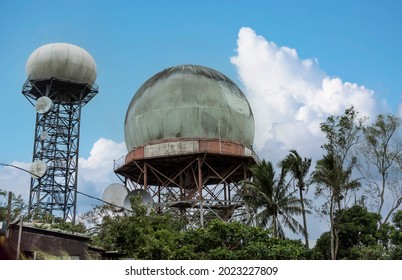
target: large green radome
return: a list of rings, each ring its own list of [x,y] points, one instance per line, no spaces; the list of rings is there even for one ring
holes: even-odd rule
[[[152,77],[141,86],[134,96],[128,108],[125,121],[125,138],[128,151],[132,150],[136,147],[158,141],[172,139],[218,139],[236,142],[250,148],[254,139],[254,118],[249,104],[243,92],[227,77],[219,72],[207,67],[192,65],[182,65],[163,70]]]

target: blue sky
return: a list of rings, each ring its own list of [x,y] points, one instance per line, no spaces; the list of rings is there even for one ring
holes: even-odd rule
[[[402,92],[402,2],[385,0],[377,1],[255,1],[251,0],[191,1],[10,1],[0,0],[0,43],[1,83],[0,122],[1,132],[0,162],[28,167],[32,157],[35,116],[34,108],[20,92],[26,79],[25,67],[28,57],[36,48],[47,43],[64,42],[75,44],[87,50],[97,62],[99,94],[83,108],[80,141],[80,171],[79,190],[100,197],[103,189],[109,184],[118,181],[112,170],[112,160],[125,154],[123,124],[127,107],[136,90],[150,77],[165,68],[181,64],[197,64],[210,67],[223,73],[236,82],[249,98],[256,120],[256,148],[261,157],[277,162],[291,148],[298,148],[302,155],[315,158],[319,157],[321,138],[316,126],[329,115],[340,113],[351,104],[356,105],[359,111],[371,117],[383,111],[401,116]],[[0,167],[0,188],[13,190],[27,197],[29,192],[29,178],[10,168]],[[299,130],[298,142],[290,141],[296,137],[289,134],[296,126]],[[93,203],[85,199],[80,204]]]

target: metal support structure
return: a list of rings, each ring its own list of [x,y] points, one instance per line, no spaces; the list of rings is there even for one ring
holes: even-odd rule
[[[115,174],[125,177],[127,187],[131,189],[145,189],[153,196],[155,212],[162,213],[168,211],[175,211],[186,218],[190,227],[202,226],[210,219],[217,218],[227,221],[233,219],[239,214],[235,211],[243,211],[243,203],[237,194],[242,186],[242,181],[251,177],[249,166],[256,163],[256,158],[252,155],[247,155],[234,153],[224,154],[224,150],[229,146],[220,143],[213,149],[202,150],[202,153],[178,153],[174,155],[166,155],[164,150],[160,156],[147,157],[146,150],[154,151],[155,146],[142,147],[128,154],[123,164],[115,163]],[[193,144],[198,147],[207,142],[213,146],[210,141],[201,140],[202,143]]]
[[[198,173],[197,188],[199,204],[200,222],[200,226],[203,227],[204,225],[204,216],[203,203],[204,205],[203,196],[203,177],[202,166],[202,162],[200,157],[198,157],[197,160]]]
[[[79,143],[81,112],[82,107],[94,97],[98,91],[97,87],[92,87],[86,84],[80,84],[52,79],[44,81],[33,81],[28,79],[23,88],[22,92],[33,105],[36,100],[42,96],[47,96],[53,101],[53,107],[48,113],[36,113],[33,155],[33,161],[40,160],[46,163],[47,171],[42,178],[31,178],[28,217],[32,219],[35,214],[49,214],[67,221],[75,222],[78,169]]]

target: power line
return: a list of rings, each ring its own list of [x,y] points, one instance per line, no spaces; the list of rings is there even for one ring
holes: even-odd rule
[[[121,209],[130,211],[132,211],[121,206],[116,205],[112,203],[108,202],[96,197],[83,193],[77,190],[74,191],[77,193],[88,197],[102,202],[111,206],[118,207],[116,208],[121,208]]]
[[[99,198],[86,194],[77,190],[74,191],[77,193],[83,195],[92,199],[94,199],[102,202],[111,206],[125,210],[132,211],[130,210],[125,208],[103,200]],[[1,166],[12,167],[28,173],[32,175],[33,176],[37,177],[37,175],[23,168],[10,164],[8,164],[0,162],[0,164]]]
[[[38,177],[37,174],[35,174],[25,169],[14,165],[3,163],[0,162],[0,164],[1,166],[12,167],[28,173],[33,176]]]

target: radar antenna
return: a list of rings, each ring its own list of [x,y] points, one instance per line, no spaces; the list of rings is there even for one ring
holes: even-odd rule
[[[44,114],[48,112],[52,109],[53,105],[53,104],[52,100],[49,97],[43,96],[39,98],[38,98],[35,105],[35,110],[36,108],[37,113],[42,114]]]
[[[47,168],[46,163],[40,160],[35,160],[31,165],[29,169],[30,174],[31,172],[31,176],[34,180],[35,179],[43,177],[47,170]]]

